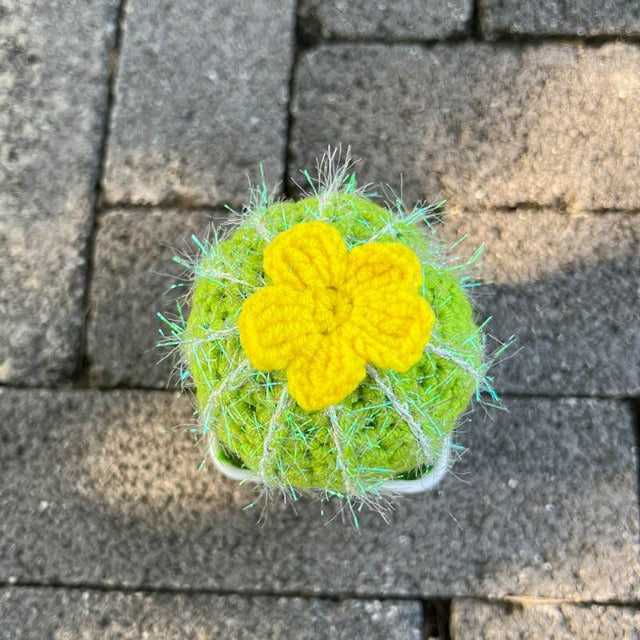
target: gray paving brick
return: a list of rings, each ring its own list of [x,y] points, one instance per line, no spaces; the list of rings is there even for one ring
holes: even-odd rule
[[[185,284],[185,269],[172,261],[172,257],[197,252],[196,246],[190,239],[191,233],[203,239],[211,222],[222,217],[206,213],[155,210],[150,212],[132,211],[114,211],[100,217],[96,236],[94,266],[90,292],[87,346],[91,384],[102,386],[118,385],[161,388],[179,384],[174,369],[175,361],[168,350],[155,347],[160,337],[157,330],[164,327],[156,315],[157,311],[167,315],[176,313],[175,301],[185,296],[187,290],[183,287],[171,288],[173,284]]]
[[[410,39],[436,40],[465,32],[472,15],[472,0],[407,0],[400,2],[385,0],[373,3],[362,0],[302,0],[300,14],[303,24],[310,30],[316,29],[324,38],[346,38],[350,39],[378,37],[395,40]]]
[[[281,180],[284,166],[289,76],[292,57],[294,0],[226,0],[210,3],[194,0],[149,2],[130,0],[127,7],[104,185],[108,201],[154,204],[159,202],[186,201],[193,204],[241,203],[245,201],[249,174],[254,181],[260,178],[259,165],[263,162],[266,180],[271,184]]]
[[[479,0],[479,13],[481,27],[484,35],[495,36],[506,34],[521,34],[544,35],[554,34],[571,35],[636,35],[640,33],[640,6],[636,0],[563,0],[552,2],[544,0]]]
[[[537,603],[533,601],[526,602],[525,605],[492,603],[462,599],[453,601],[451,619],[451,633],[454,640],[475,640],[480,637],[486,640],[522,640],[532,638],[552,638],[556,640],[590,640],[594,638],[601,640],[636,640],[640,635],[640,611],[635,608],[627,608],[616,606],[594,606],[563,603]]]
[[[0,591],[0,639],[38,640],[49,637],[68,638],[75,640],[161,638],[165,640],[191,638],[221,638],[237,640],[268,638],[308,640],[370,638],[374,640],[420,640],[421,606],[419,602],[367,601],[349,600],[338,602],[315,599],[200,595],[125,593],[43,588],[7,588]]]
[[[249,486],[239,487],[215,474],[209,465],[197,471],[202,454],[182,428],[192,421],[188,400],[168,392],[48,392],[1,389],[0,394],[0,514],[0,581],[5,581],[201,588],[340,595],[481,595],[494,598],[508,594],[624,601],[638,598],[640,587],[635,453],[631,410],[623,402],[588,400],[509,400],[509,409],[486,421],[481,410],[459,435],[468,450],[438,493],[402,501],[386,523],[375,513],[360,512],[358,530],[340,521],[336,505],[300,499],[295,505],[272,503],[262,524],[258,523],[262,504]]]
[[[467,239],[456,248],[464,258],[471,256],[480,244],[485,244],[484,260],[477,270],[492,284],[477,292],[478,318],[493,317],[489,329],[490,335],[503,340],[516,333],[521,351],[512,350],[513,354],[494,369],[497,388],[508,391],[529,394],[600,395],[631,396],[640,394],[640,364],[636,355],[640,350],[640,328],[636,319],[640,316],[640,220],[637,216],[613,213],[605,214],[569,215],[545,211],[519,211],[515,212],[450,215],[442,230],[443,237],[452,242],[468,233]]]
[[[86,243],[91,223],[91,212],[107,98],[107,52],[112,40],[117,0],[89,0],[85,2],[58,0],[0,0],[0,271],[2,275],[0,301],[0,381],[27,384],[55,382],[70,375],[76,366],[82,319]]]
[[[640,393],[640,367],[634,355],[640,351],[640,333],[635,319],[640,315],[640,304],[635,293],[640,275],[640,219],[624,214],[567,215],[551,211],[520,211],[507,213],[451,214],[441,232],[444,239],[452,244],[465,234],[469,238],[457,248],[462,257],[470,257],[481,243],[487,247],[478,273],[492,284],[477,292],[476,307],[479,321],[492,314],[490,335],[503,340],[516,333],[519,339],[510,356],[494,369],[498,389],[518,393],[631,396]],[[176,211],[153,212],[117,211],[101,217],[98,228],[90,302],[88,342],[91,382],[101,386],[121,385],[163,388],[177,380],[171,377],[173,358],[157,363],[167,353],[154,347],[160,325],[155,311],[173,311],[173,300],[185,291],[169,289],[182,270],[171,262],[172,255],[191,247],[190,233],[202,236],[209,220],[208,214],[187,214]]]
[[[620,44],[592,48],[569,44],[512,46],[469,43],[429,47],[369,45],[324,45],[304,55],[297,71],[291,169],[313,167],[313,159],[331,144],[351,145],[355,157],[363,160],[357,167],[361,180],[388,183],[399,191],[401,173],[406,201],[446,197],[451,207],[472,210],[483,207],[511,207],[524,203],[565,207],[572,210],[636,209],[640,207],[639,177],[640,115],[640,52],[636,46]]]

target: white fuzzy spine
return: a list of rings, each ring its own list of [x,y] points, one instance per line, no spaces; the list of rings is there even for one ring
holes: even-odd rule
[[[399,399],[388,382],[384,380],[377,370],[372,365],[367,365],[367,373],[375,382],[378,386],[386,395],[396,413],[406,422],[425,457],[425,462],[432,462],[434,458],[432,447],[424,434],[420,424],[415,420],[406,404]]]

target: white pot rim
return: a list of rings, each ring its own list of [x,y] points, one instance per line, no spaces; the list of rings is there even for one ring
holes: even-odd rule
[[[450,438],[447,438],[443,444],[441,454],[430,471],[421,477],[412,480],[396,479],[386,481],[377,488],[382,494],[399,494],[406,495],[422,493],[434,489],[440,482],[448,470],[451,458],[450,454],[451,444]],[[216,468],[227,478],[240,482],[262,483],[261,477],[254,471],[239,467],[232,463],[222,459],[218,454],[221,449],[214,435],[210,433],[208,452]]]

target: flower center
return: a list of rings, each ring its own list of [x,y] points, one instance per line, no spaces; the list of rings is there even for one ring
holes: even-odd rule
[[[314,291],[314,295],[316,303],[315,312],[315,317],[320,332],[324,334],[328,334],[332,332],[347,321],[351,315],[353,304],[351,297],[332,287],[320,288]]]

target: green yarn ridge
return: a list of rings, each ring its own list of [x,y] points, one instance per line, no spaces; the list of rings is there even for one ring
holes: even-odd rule
[[[483,331],[474,324],[472,309],[464,289],[460,266],[450,261],[435,238],[435,229],[399,212],[390,211],[346,188],[336,193],[321,194],[295,202],[268,203],[250,210],[241,217],[239,227],[226,237],[208,242],[196,267],[189,317],[181,337],[181,351],[195,388],[203,435],[214,435],[227,457],[262,475],[266,485],[292,491],[318,489],[341,495],[369,496],[385,481],[408,473],[435,460],[478,387],[478,380],[484,376]],[[382,371],[378,374],[389,383],[398,399],[419,422],[434,459],[427,460],[408,424],[401,418],[384,392],[369,375],[336,409],[341,452],[336,449],[334,428],[326,411],[307,412],[299,408],[292,398],[277,421],[267,460],[263,462],[265,436],[287,378],[284,372],[259,372],[248,366],[237,332],[233,332],[244,300],[258,288],[269,284],[262,269],[263,251],[271,239],[290,226],[319,217],[335,225],[350,248],[370,240],[402,242],[415,251],[423,266],[423,294],[437,317],[432,341],[454,355],[454,359],[426,351],[417,364],[405,373]],[[216,402],[208,402],[213,392]]]

